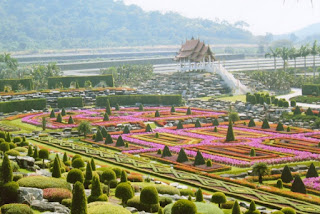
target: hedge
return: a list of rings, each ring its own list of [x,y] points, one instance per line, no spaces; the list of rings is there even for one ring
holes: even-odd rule
[[[304,84],[306,85],[302,85],[302,95],[314,95],[318,96],[320,91],[320,84]]]
[[[21,84],[25,89],[29,90],[33,90],[33,80],[30,78],[27,78],[23,79],[4,79],[0,80],[0,91],[4,91],[5,87],[6,86],[10,85],[13,91],[19,90],[19,84]]]
[[[94,86],[98,84],[102,81],[104,81],[107,85],[109,87],[113,87],[114,85],[113,75],[98,75],[96,76],[75,76],[55,77],[49,77],[48,80],[48,87],[49,89],[53,89],[57,87],[55,86],[61,82],[62,83],[64,88],[68,88],[70,87],[70,83],[74,81],[74,82],[78,82],[78,83],[80,87],[84,87],[85,83],[85,82],[89,80],[92,84],[92,86]]]
[[[41,110],[45,108],[47,103],[46,99],[30,99],[26,100],[20,101],[0,102],[0,112],[7,113],[13,112],[16,111],[21,112],[25,110],[29,111],[30,110],[32,109],[37,110]]]
[[[116,104],[123,105],[134,105],[137,103],[148,104],[177,105],[181,105],[182,103],[182,99],[181,95],[112,95],[108,96],[98,96],[96,99],[96,105],[105,108],[108,98],[111,106],[116,106]]]
[[[71,190],[71,185],[64,180],[59,178],[46,177],[42,176],[28,176],[30,177],[25,177],[19,180],[18,181],[19,186],[23,187],[27,187],[43,189],[50,188],[62,188]]]
[[[58,98],[58,108],[73,107],[83,107],[84,105],[82,97],[66,97],[64,98]]]

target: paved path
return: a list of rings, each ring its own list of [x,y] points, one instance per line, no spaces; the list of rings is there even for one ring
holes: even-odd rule
[[[283,98],[290,102],[290,98],[302,95],[302,90],[299,88],[292,88],[290,89],[294,92],[289,94],[277,96],[277,98],[281,98],[281,99]],[[298,106],[306,108],[310,107],[311,108],[317,109],[319,108],[320,110],[320,106],[319,104],[315,104],[301,103],[297,103]]]

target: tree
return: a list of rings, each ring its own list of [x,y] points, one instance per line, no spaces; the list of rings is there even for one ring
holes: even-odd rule
[[[315,57],[320,53],[319,48],[317,45],[317,40],[315,40],[311,49],[310,52],[313,57],[313,79],[315,82],[315,79],[316,65],[315,60],[316,62]]]
[[[205,164],[205,161],[200,151],[198,149],[196,156],[195,157],[194,166],[201,165]]]
[[[105,144],[112,144],[113,142],[113,140],[110,134],[108,133],[106,137]]]
[[[255,127],[256,125],[252,117],[249,122],[248,127]]]
[[[54,160],[54,162],[52,172],[52,177],[56,178],[60,178],[61,176],[61,172],[60,165],[58,157],[57,156]]]
[[[129,134],[130,132],[129,126],[127,125],[124,127],[123,134]]]
[[[74,121],[71,115],[68,120],[68,124],[74,124]]]
[[[250,157],[255,157],[256,155],[255,149],[253,148],[251,148],[250,153]]]
[[[27,156],[32,157],[33,153],[33,149],[31,145],[28,146],[28,151]]]
[[[127,182],[128,181],[127,174],[125,170],[122,170],[121,172],[121,176],[120,180],[121,184],[123,182]]]
[[[64,164],[66,161],[68,161],[69,158],[68,157],[66,152],[64,152],[63,159]]]
[[[104,116],[103,121],[110,121],[110,119],[108,113],[105,113]]]
[[[177,129],[183,129],[183,127],[184,129],[181,119],[177,125]]]
[[[56,117],[53,109],[50,114],[50,118],[55,118]]]
[[[276,129],[276,131],[284,131],[284,128],[282,123],[280,122],[278,122]]]
[[[213,121],[213,124],[211,125],[215,126],[219,126],[219,123],[216,117]]]
[[[192,112],[190,107],[188,107],[186,115],[192,115]]]
[[[300,115],[301,113],[300,107],[298,106],[296,106],[294,111],[294,115]]]
[[[252,200],[250,204],[249,209],[243,214],[260,214],[260,211],[256,209],[256,206],[254,201]]]
[[[10,161],[7,154],[4,154],[4,156],[1,167],[1,180],[3,184],[13,181],[13,177],[12,170],[11,166]]]
[[[240,120],[238,112],[230,112],[229,115],[229,121],[230,119],[233,123],[233,125],[236,121]]]
[[[79,133],[84,135],[84,138],[86,138],[87,134],[89,134],[91,130],[91,126],[89,122],[87,121],[83,121],[79,124],[78,129]]]
[[[109,98],[106,103],[106,112],[109,116],[110,115],[112,114],[110,105]]]
[[[56,119],[56,122],[62,123],[63,118],[62,117],[60,113],[59,113]]]
[[[67,115],[66,114],[65,108],[62,108],[61,115],[63,116]]]
[[[236,200],[233,205],[232,209],[231,214],[241,214],[241,212],[239,204],[237,200]]]
[[[292,192],[296,192],[304,194],[306,194],[306,189],[304,184],[302,180],[299,175],[296,175],[294,180],[292,184],[291,190]]]
[[[199,188],[195,193],[196,198],[196,202],[202,202],[203,200],[203,194],[201,188]]]
[[[159,203],[159,198],[157,189],[153,186],[148,186],[143,188],[140,194],[140,202],[147,205],[154,205]],[[152,214],[152,206],[150,206],[150,211]]]
[[[85,193],[83,184],[79,181],[75,183],[73,189],[73,195],[72,199],[71,210],[70,214],[87,214],[87,201]]]
[[[103,136],[100,130],[101,129],[98,129],[96,134],[95,141],[96,142],[103,141]]]
[[[173,204],[173,205],[171,209],[171,214],[196,214],[197,212],[197,208],[195,204],[191,201],[185,199],[181,199],[177,201]]]
[[[309,107],[306,112],[306,115],[313,116],[314,115],[310,107]]]
[[[310,49],[309,44],[305,45],[302,45],[299,50],[300,56],[304,58],[304,66],[305,70],[307,68],[307,64],[306,59],[308,55],[309,55],[311,50]],[[306,77],[306,71],[304,77],[305,79]]]
[[[200,123],[199,119],[197,119],[195,125],[196,128],[200,128],[201,127],[201,123]]]
[[[212,195],[211,200],[211,202],[218,204],[219,208],[222,206],[220,205],[227,202],[227,200],[225,194],[221,192],[216,192]]]
[[[38,148],[39,147],[35,146],[33,154],[33,157],[35,160],[39,158],[39,155]]]
[[[45,131],[46,129],[46,117],[42,117],[42,130]]]
[[[118,103],[117,103],[115,107],[115,110],[118,111],[120,110],[120,107]]]
[[[161,158],[162,156],[162,158],[165,157],[171,157],[172,155],[170,151],[168,146],[165,146],[163,150]]]
[[[39,159],[40,157],[43,161],[43,167],[45,167],[44,160],[49,158],[49,151],[46,149],[41,149],[39,152]]]
[[[152,132],[152,129],[149,123],[148,123],[145,131],[148,132]]]
[[[278,55],[282,58],[283,62],[283,68],[285,72],[286,70],[286,65],[289,58],[289,49],[286,47],[281,47],[283,48],[279,48],[278,51]]]
[[[92,157],[90,163],[92,170],[92,171],[96,171],[96,166],[95,162],[93,158]]]
[[[121,147],[125,146],[124,140],[123,139],[121,135],[118,137],[116,144],[116,147]]]
[[[264,119],[263,122],[262,127],[260,128],[265,129],[270,129],[270,126],[267,119]]]
[[[108,133],[105,127],[102,127],[101,132],[102,136],[105,138],[106,138]]]
[[[7,142],[3,142],[1,143],[0,144],[0,149],[4,154],[5,152],[10,150],[10,144]]]
[[[170,111],[171,113],[175,113],[176,112],[175,107],[173,104]]]
[[[99,177],[98,175],[94,175],[92,179],[91,192],[91,194],[88,198],[88,202],[90,203],[96,201],[108,201],[108,197],[102,193],[102,190]]]
[[[273,58],[274,60],[274,71],[278,70],[277,69],[276,59],[278,56],[279,51],[277,50],[279,49],[275,48],[277,49],[269,48],[269,52],[265,54],[265,58],[270,57],[268,58]]]
[[[289,58],[294,60],[294,67],[296,71],[296,60],[300,55],[299,51],[294,47],[292,47],[289,51]],[[296,73],[295,71],[295,75],[296,77]]]
[[[177,162],[181,163],[189,161],[188,160],[188,158],[183,148],[181,148],[178,155]]]
[[[91,181],[93,177],[92,168],[90,163],[87,163],[86,166],[85,179],[84,184],[86,189],[91,183]]]
[[[155,116],[156,117],[160,117],[160,112],[157,110],[156,109]]]
[[[124,182],[119,184],[118,184],[115,191],[115,197],[116,197],[122,200],[122,204],[125,205],[129,199],[131,199],[134,195],[133,189],[129,182]]]
[[[307,178],[315,177],[319,177],[318,173],[313,163],[312,162],[307,172],[306,177]]]
[[[290,183],[293,179],[293,177],[291,173],[291,171],[287,165],[283,168],[281,176],[282,181],[286,183]]]
[[[234,137],[233,126],[231,120],[229,120],[229,122],[226,138],[226,142],[235,141],[235,135]]]
[[[267,164],[262,162],[258,162],[260,163],[256,163],[253,167],[253,174],[259,177],[259,183],[262,184],[263,182],[263,176],[267,175],[269,174],[269,170]]]

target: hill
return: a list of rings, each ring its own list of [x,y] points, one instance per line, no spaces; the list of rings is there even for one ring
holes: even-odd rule
[[[0,50],[5,51],[21,50],[52,49],[81,48],[91,48],[121,46],[154,45],[162,45],[181,44],[186,38],[199,37],[207,42],[212,44],[223,43],[249,43],[253,41],[253,37],[251,33],[242,29],[233,26],[227,23],[216,23],[212,21],[200,19],[192,19],[186,18],[176,13],[145,12],[137,6],[131,5],[125,5],[122,1],[104,0],[16,0],[2,0],[0,3],[0,27],[1,31],[0,38]]]

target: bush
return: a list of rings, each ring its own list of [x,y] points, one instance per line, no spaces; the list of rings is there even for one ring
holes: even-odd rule
[[[18,150],[12,149],[8,151],[7,150],[6,154],[12,156],[20,156],[20,152],[16,151]]]
[[[216,205],[209,203],[198,202],[194,202],[195,205],[197,209],[197,213],[213,214],[222,214],[225,213],[216,206]],[[164,209],[164,213],[167,214],[171,214],[172,212],[172,208],[174,204],[168,204]],[[226,213],[228,213],[227,211]]]
[[[188,160],[188,158],[183,148],[181,148],[178,155],[177,162],[181,163],[189,161]]]
[[[0,151],[5,152],[10,150],[10,146],[8,142],[3,142],[1,143],[0,144]]]
[[[290,105],[292,106],[290,107],[295,107],[296,105],[296,101],[295,100],[291,100]]]
[[[37,110],[41,110],[45,108],[47,103],[46,99],[28,99],[26,100],[13,101],[5,102],[0,102],[0,112],[7,113],[13,112],[15,111],[22,112],[25,110],[29,111],[32,109]]]
[[[165,157],[171,157],[172,155],[170,151],[168,146],[165,146],[163,150],[161,158],[162,156],[162,158]]]
[[[140,201],[145,204],[158,204],[159,202],[159,198],[157,189],[153,186],[148,186],[143,188],[140,194]]]
[[[1,207],[1,213],[4,214],[33,214],[33,212],[32,210],[28,205],[24,204],[6,204]]]
[[[12,182],[11,181],[13,180],[12,169],[10,162],[10,161],[7,154],[5,154],[2,162],[0,176],[1,174],[1,179],[2,183]]]
[[[98,75],[96,76],[69,76],[49,77],[48,80],[48,88],[51,89],[55,89],[57,84],[58,84],[61,82],[64,88],[69,88],[71,83],[72,82],[76,82],[81,88],[85,87],[85,82],[89,80],[93,86],[97,85],[101,82],[99,81],[105,81],[109,88],[114,86],[113,77],[112,75]]]
[[[127,182],[128,181],[127,174],[124,169],[123,171],[122,169],[121,175],[120,182]]]
[[[172,205],[171,213],[174,214],[195,214],[197,213],[197,209],[194,203],[190,201],[185,199],[181,199],[174,203],[173,207]]]
[[[17,182],[12,181],[4,184],[1,188],[1,194],[2,202],[5,203],[13,203],[17,201],[18,196],[18,192],[19,186]]]
[[[72,199],[71,210],[70,214],[87,214],[87,201],[85,193],[83,184],[80,182],[76,182],[73,188],[73,195]]]
[[[117,140],[116,145],[116,147],[121,147],[125,146],[122,136],[120,135]],[[125,130],[128,130],[128,126],[125,126]]]
[[[234,201],[228,201],[225,203],[221,204],[221,209],[232,209],[233,205],[234,205]]]
[[[287,207],[283,208],[280,210],[280,211],[284,213],[285,214],[296,214],[296,212],[293,208]]]
[[[99,128],[96,134],[95,141],[96,142],[103,141],[103,136]]]
[[[145,211],[149,212],[151,210],[155,212],[159,209],[159,204],[150,204],[152,205],[141,203],[140,201],[140,197],[138,196],[134,196],[134,197],[128,200],[127,202],[127,206],[131,207],[135,207],[137,210],[141,211]]]
[[[129,184],[131,183],[126,182],[124,183],[120,183],[116,188],[115,192],[115,196],[120,199],[121,199],[123,204],[126,204],[128,200],[132,198],[134,195],[133,189],[131,185]]]
[[[105,202],[94,202],[89,204],[88,205],[88,214],[131,214],[131,212],[126,209],[122,207],[111,203]]]
[[[296,192],[304,194],[306,194],[306,189],[304,184],[299,175],[296,175],[296,176],[293,183],[292,184],[291,190],[292,192]]]
[[[82,97],[62,97],[64,98],[60,97],[62,98],[58,98],[57,103],[58,101],[58,108],[71,107],[83,107],[84,105]],[[63,114],[62,116],[64,116]]]
[[[116,188],[118,184],[118,183],[117,179],[113,179],[109,181],[110,188]]]
[[[277,124],[276,131],[284,131],[284,128],[282,123],[280,122]]]
[[[96,175],[94,176],[93,176],[91,188],[91,194],[88,198],[88,202],[101,201],[108,201],[108,197],[102,193],[102,190],[99,178],[100,177]]]
[[[255,127],[256,125],[252,117],[249,122],[248,127]]]
[[[211,202],[218,204],[220,208],[220,205],[227,202],[227,200],[225,194],[221,192],[217,192],[213,194],[211,198]]]
[[[195,166],[200,165],[206,164],[205,163],[205,161],[200,151],[198,149],[195,159],[194,164]]]
[[[71,185],[64,180],[59,178],[46,177],[42,176],[28,176],[30,177],[25,177],[19,180],[18,181],[19,186],[24,187],[38,188],[42,189],[51,188],[62,188],[71,190]]]
[[[202,202],[203,200],[203,194],[201,188],[199,188],[196,192],[195,194],[196,198],[196,202]]]
[[[283,183],[281,179],[278,179],[277,182],[276,186],[280,189],[284,188],[283,187]]]
[[[114,180],[116,179],[116,175],[114,171],[112,169],[108,169],[108,168],[104,170],[101,176],[101,181],[105,183],[106,182],[111,182],[109,181]]]
[[[282,171],[281,177],[282,181],[286,183],[290,183],[293,179],[293,177],[290,170],[288,166],[286,165]]]
[[[60,163],[61,165],[59,157],[57,156],[54,161],[53,167],[52,170],[52,177],[56,178],[60,178],[61,176],[61,172]]]
[[[171,197],[167,197],[161,196],[159,198],[159,203],[161,207],[165,207],[167,205],[172,203],[173,201]]]
[[[21,179],[22,177],[23,179],[23,174],[13,174],[13,181],[17,181]]]
[[[249,208],[245,213],[246,214],[260,214],[260,211],[256,209],[256,206],[254,201],[251,201]]]
[[[313,163],[312,162],[307,172],[306,177],[306,178],[317,177],[319,176],[317,171]]]
[[[319,93],[320,85],[318,84],[305,84],[303,85],[302,86],[302,95],[313,95],[314,93],[318,95]]]
[[[82,158],[82,156],[77,154],[72,157],[72,162],[76,159],[80,158],[81,160]]]
[[[116,178],[120,178],[121,176],[122,170],[119,168],[112,168],[112,169],[115,173],[116,174]]]
[[[72,194],[70,190],[65,189],[61,188],[47,188],[43,190],[43,198],[46,199],[51,202],[57,202],[61,203],[63,199],[70,199],[72,198]]]
[[[78,169],[71,169],[68,173],[67,178],[67,182],[75,184],[73,183],[76,183],[78,181],[82,183],[84,182],[84,177],[82,171]]]
[[[263,122],[262,127],[260,128],[265,129],[270,129],[269,123],[268,123],[267,119],[264,119]]]
[[[72,167],[80,169],[78,168],[81,168],[85,167],[85,164],[82,158],[78,158],[72,161]]]
[[[15,150],[22,153],[27,153],[28,151],[28,149],[23,147],[17,147],[13,149]]]
[[[22,138],[19,136],[13,138],[13,142],[16,143],[22,142]]]
[[[176,188],[172,186],[167,185],[163,185],[162,184],[158,185],[155,185],[155,189],[156,188],[158,193],[161,194],[176,195],[180,195],[180,193],[179,189]]]
[[[189,196],[189,195],[193,197],[195,196],[195,194],[193,190],[189,189],[180,189],[179,192],[180,190],[180,195],[185,196]]]
[[[127,177],[128,181],[133,182],[143,182],[143,178],[142,175],[129,174]]]
[[[61,204],[69,208],[71,208],[72,200],[73,199],[63,199],[61,202]]]

